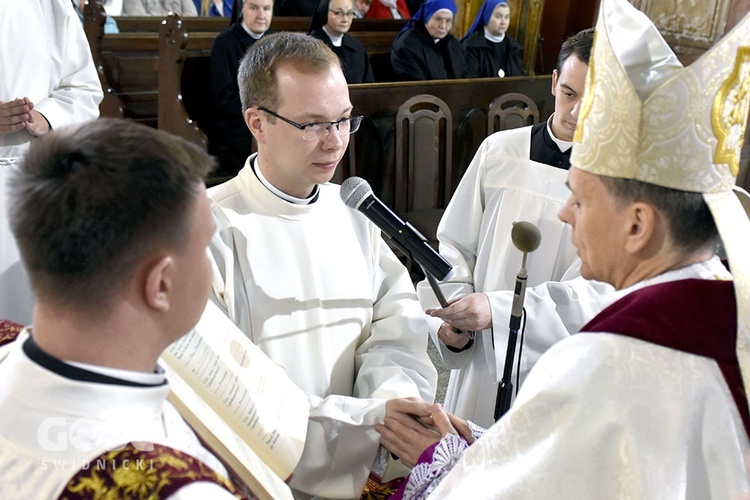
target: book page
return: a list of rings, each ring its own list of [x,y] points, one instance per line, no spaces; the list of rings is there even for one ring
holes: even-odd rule
[[[163,354],[162,358],[167,366],[184,380],[207,405],[226,422],[229,427],[283,480],[289,477],[301,457],[306,436],[309,406],[306,394],[291,381],[282,368],[273,362],[228,319],[215,304],[210,301],[196,328],[173,343]],[[200,419],[202,415],[199,408],[191,408]]]
[[[208,448],[224,462],[244,484],[261,500],[293,500],[293,495],[289,487],[232,429],[179,375],[167,367],[171,390],[169,399],[185,420],[202,439]]]

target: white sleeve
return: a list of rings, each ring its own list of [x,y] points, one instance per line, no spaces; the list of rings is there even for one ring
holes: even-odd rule
[[[238,498],[228,490],[218,484],[209,482],[195,482],[180,488],[173,494],[168,497],[168,500],[203,500],[208,499],[225,500],[235,500]]]
[[[713,360],[657,346],[643,341],[605,333],[586,333],[577,335],[558,344],[543,356],[521,389],[512,408],[462,455],[460,460],[435,490],[432,497],[442,499],[463,499],[490,491],[493,498],[668,498],[676,496],[702,498],[740,498],[749,487],[745,464],[748,442],[719,369]]]
[[[440,284],[443,293],[448,301],[474,292],[474,272],[477,256],[478,242],[484,209],[480,177],[487,149],[487,141],[483,141],[463,176],[446,209],[438,226],[437,235],[440,242],[440,253],[454,268],[449,281]],[[437,331],[442,323],[441,319],[428,317],[427,320],[434,344],[438,347],[447,368],[452,369],[460,368],[471,358],[473,346],[459,353],[451,352],[437,337]],[[434,293],[425,279],[417,285],[417,293],[423,309],[440,307]]]
[[[49,42],[56,44],[60,59],[57,63],[58,67],[53,69],[53,74],[59,77],[59,82],[46,98],[34,103],[35,107],[47,120],[53,129],[68,125],[96,119],[99,115],[98,106],[103,97],[101,86],[93,61],[89,45],[85,36],[82,25],[71,3],[57,0],[65,4],[59,7],[60,17],[55,39]]]
[[[437,381],[437,372],[427,353],[427,327],[407,271],[382,238],[378,238],[376,255],[379,260],[374,281],[373,318],[369,337],[357,348],[355,364],[357,374],[352,396],[332,395],[322,399],[310,395],[311,410],[305,449],[290,484],[297,489],[326,497],[339,498],[358,498],[377,454],[380,437],[373,427],[377,423],[383,423],[386,401],[393,398],[418,397],[429,402],[434,400]]]
[[[371,257],[374,261],[372,320],[369,334],[356,349],[354,367],[357,373],[351,396],[333,394],[323,398],[308,394],[311,409],[304,451],[290,482],[293,488],[311,494],[332,498],[350,498],[359,497],[379,449],[379,435],[374,428],[375,424],[383,423],[386,401],[393,398],[418,397],[429,402],[433,401],[437,383],[437,372],[427,353],[427,326],[407,271],[377,231]],[[241,280],[242,262],[237,260],[234,250],[233,228],[220,210],[215,210],[218,230],[211,243],[211,247],[215,268],[212,298],[244,332],[251,331],[250,310],[243,286],[238,286],[237,280]]]
[[[548,282],[526,290],[524,305],[526,317],[521,366],[521,377],[522,381],[544,352],[558,342],[577,332],[598,313],[621,296],[612,286],[601,282],[586,280],[580,276],[564,282]],[[495,356],[497,373],[503,373],[506,349],[509,335],[509,321],[513,298],[513,291],[485,292],[491,304],[492,322],[495,326],[492,332],[499,355]]]

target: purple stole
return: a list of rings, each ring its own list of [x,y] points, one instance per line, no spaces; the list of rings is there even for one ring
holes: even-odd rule
[[[239,498],[247,498],[238,491],[232,483],[199,460],[184,452],[160,444],[140,442],[135,445],[129,443],[119,450],[109,451],[90,461],[89,466],[74,475],[59,496],[58,500],[108,498],[167,498],[182,487],[197,481],[217,483]]]
[[[581,329],[581,332],[603,332],[619,334],[695,355],[714,359],[719,366],[741,416],[746,433],[750,436],[750,414],[736,352],[737,316],[736,299],[732,281],[720,281],[696,279],[686,279],[649,286],[632,292],[605,309]]]

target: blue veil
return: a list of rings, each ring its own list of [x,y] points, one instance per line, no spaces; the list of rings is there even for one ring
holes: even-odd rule
[[[501,4],[508,5],[507,0],[486,0],[482,7],[479,11],[473,23],[467,32],[461,40],[462,41],[475,32],[484,28],[484,27],[489,21],[496,7]]]
[[[407,31],[415,25],[413,24],[417,21],[424,23],[428,22],[433,15],[439,10],[444,9],[450,10],[453,14],[455,16],[457,12],[457,8],[454,0],[428,0],[422,4],[418,10],[400,32],[396,36],[396,40],[400,37]]]

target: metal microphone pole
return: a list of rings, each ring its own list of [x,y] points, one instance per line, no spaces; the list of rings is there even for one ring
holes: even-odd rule
[[[528,254],[524,253],[522,259],[522,266],[516,278],[516,280],[513,303],[509,325],[509,335],[502,378],[498,386],[494,415],[496,421],[507,412],[511,405],[513,390],[512,375],[516,344],[521,322],[523,303],[528,275],[526,268],[526,258]],[[516,304],[520,304],[518,314],[515,314]]]
[[[507,412],[511,405],[513,390],[512,377],[513,365],[517,340],[523,314],[523,306],[528,276],[526,261],[528,254],[539,247],[541,240],[541,236],[537,227],[529,221],[514,222],[511,232],[512,243],[522,252],[522,260],[520,270],[517,274],[509,324],[509,335],[503,373],[502,378],[498,386],[494,415],[496,421]]]

